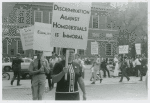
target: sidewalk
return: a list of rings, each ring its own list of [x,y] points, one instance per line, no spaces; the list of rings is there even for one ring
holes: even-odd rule
[[[126,81],[128,80],[124,77],[123,82],[120,83],[120,81],[119,83],[120,77],[115,77],[117,78],[103,78],[103,80],[101,84],[99,80],[96,81],[96,84],[93,84],[95,85],[99,85],[114,84],[135,84],[140,83],[145,81],[145,77],[143,77],[143,81],[139,81],[139,77],[130,77],[130,81]],[[2,81],[2,89],[15,89],[19,88],[17,89],[26,88],[31,88],[31,80],[22,80],[19,82],[23,85],[19,86],[16,86],[17,82],[17,80],[14,81],[13,85],[10,84],[10,80],[6,80]],[[92,83],[91,85],[91,83],[92,81],[89,80],[89,78],[84,80],[85,84],[85,86],[93,85]],[[48,87],[48,82],[46,79],[46,84]]]
[[[139,81],[140,77],[131,76],[130,79],[130,81],[126,81],[128,80],[124,77],[123,80],[124,81],[120,83],[119,81],[121,77],[111,78],[103,78],[103,80],[101,84],[99,80],[96,81],[96,84],[94,84],[95,85],[99,85],[114,84],[135,84],[140,83],[145,81],[145,76],[143,77],[143,81]],[[14,89],[21,88],[19,89],[23,88],[21,89],[26,88],[31,88],[31,80],[30,79],[26,80],[22,80],[19,82],[23,85],[19,86],[16,86],[17,82],[16,84],[17,80],[16,79],[11,87],[10,80],[6,80],[2,81],[2,89]],[[90,83],[93,81],[90,81],[90,75],[91,77],[90,70],[91,65],[86,65],[85,73],[85,77],[84,82],[86,87],[87,86],[92,85],[94,85],[92,84]],[[47,84],[48,81],[46,79],[46,86],[48,86],[48,82]],[[110,72],[110,76],[112,73],[113,72]],[[12,76],[13,76],[12,72],[11,75]],[[57,86],[55,85],[54,85],[55,87]]]
[[[147,100],[148,94],[144,81],[141,82],[137,80],[140,78],[130,77],[131,79],[131,81],[127,82],[125,79],[124,82],[120,83],[118,82],[119,78],[107,78],[100,84],[98,80],[96,83],[97,84],[91,84],[90,85],[91,81],[85,81],[86,86],[85,87],[87,95],[87,100]],[[30,80],[22,80],[21,83],[23,85],[19,86],[15,86],[17,85],[12,86],[10,85],[10,81],[3,81],[2,98],[2,100],[32,100],[32,96]],[[56,88],[55,88],[50,91],[46,92],[46,90],[44,94],[43,100],[50,100],[54,101],[55,99],[55,94]],[[81,89],[79,89],[81,101],[82,101],[82,93]],[[14,85],[16,82],[15,80]]]

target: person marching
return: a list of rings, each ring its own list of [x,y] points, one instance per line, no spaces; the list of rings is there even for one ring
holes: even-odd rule
[[[107,66],[108,58],[105,59],[104,58],[101,64],[101,67],[104,73],[104,77],[106,77],[106,71],[108,74],[109,79],[110,78],[110,74],[108,69]]]
[[[114,73],[114,75],[112,76],[117,77],[119,73],[119,70],[118,59],[118,55],[115,55],[114,62],[115,66]]]
[[[73,49],[63,48],[63,50],[62,50],[64,57],[66,54],[66,50],[70,51],[69,52],[68,62],[68,66],[66,68],[65,65],[66,60],[62,60],[61,62],[56,63],[53,69],[53,73],[52,78],[54,83],[57,83],[55,96],[55,100],[79,100],[80,98],[79,94],[78,85],[78,83],[83,93],[83,100],[86,100],[86,95],[84,82],[82,77],[81,74],[82,71],[80,65],[76,62],[72,61],[74,60],[74,54],[75,50]],[[67,80],[65,80],[65,75],[67,72]]]
[[[120,66],[121,70],[122,73],[121,78],[119,82],[122,82],[123,80],[124,75],[125,76],[129,82],[130,79],[127,74],[127,69],[129,66],[127,62],[127,57],[125,57],[121,59],[121,68]]]
[[[91,68],[95,69],[94,70],[93,74],[94,72],[93,76],[94,74],[94,79],[92,83],[90,84],[95,84],[97,75],[97,72],[100,71],[100,60],[99,55],[96,55],[96,57]],[[102,80],[102,77],[101,80],[99,76],[98,79],[100,80],[100,84]],[[100,72],[99,73],[101,76]]]
[[[74,61],[78,63],[80,65],[82,69],[82,78],[84,79],[85,74],[85,70],[84,72],[85,68],[84,61],[81,59],[79,54],[76,54],[75,56],[75,60]]]
[[[54,84],[52,80],[51,81],[52,77],[52,74],[54,66],[58,61],[59,63],[59,59],[57,57],[57,53],[56,55],[53,51],[52,53],[52,57],[50,61],[49,59],[50,69],[50,71],[48,75],[47,73],[49,87],[49,90],[52,90],[54,86]]]
[[[136,75],[138,78],[138,69],[140,72],[140,80],[138,81],[142,81],[143,73],[142,74],[141,62],[139,57],[138,55],[135,61],[135,65]]]
[[[22,58],[20,58],[21,55],[19,53],[15,56],[17,57],[13,59],[12,62],[12,67],[14,74],[14,75],[11,81],[11,85],[13,85],[13,83],[16,77],[17,77],[17,86],[20,86],[20,80],[21,66],[21,62],[23,62]]]
[[[41,100],[43,99],[44,89],[45,91],[46,76],[46,75],[44,74],[49,73],[50,68],[49,65],[48,61],[46,59],[42,58],[43,52],[44,51],[37,51],[37,58],[33,60],[30,64],[29,69],[30,75],[32,75],[32,90],[33,100]]]

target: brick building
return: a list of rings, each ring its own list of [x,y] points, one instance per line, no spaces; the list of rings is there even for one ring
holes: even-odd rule
[[[32,57],[35,53],[35,51],[31,50],[22,51],[22,46],[20,38],[19,29],[33,25],[34,25],[34,22],[39,22],[52,24],[52,13],[53,3],[47,3],[29,2],[31,3],[23,2],[17,3],[13,2],[15,3],[3,3],[3,14],[2,21],[3,25],[2,26],[3,30],[2,34],[3,38],[3,56],[8,56],[13,57],[16,53],[20,53],[24,56],[28,57]],[[91,42],[97,41],[99,45],[98,53],[103,57],[107,57],[112,58],[116,53],[117,43],[117,39],[118,33],[114,26],[112,21],[109,21],[109,17],[107,17],[107,12],[108,14],[109,10],[113,9],[110,5],[110,3],[93,3],[91,9],[91,14],[89,28],[88,36],[87,49],[85,50],[77,50],[77,53],[81,54],[83,56],[93,57],[93,55],[91,55]],[[54,50],[58,55],[59,49],[59,48],[55,48]],[[9,5],[10,8],[8,10],[8,6],[5,5]]]

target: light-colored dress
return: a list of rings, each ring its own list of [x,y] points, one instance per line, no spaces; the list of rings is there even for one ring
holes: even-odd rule
[[[114,58],[115,66],[114,72],[114,76],[118,76],[119,72],[119,70],[118,59],[116,58]]]

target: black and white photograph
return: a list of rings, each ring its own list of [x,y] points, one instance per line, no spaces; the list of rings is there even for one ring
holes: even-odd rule
[[[2,101],[9,101],[13,100],[18,101],[24,101],[28,100],[35,101],[43,101],[47,100],[52,101],[76,101],[105,100],[148,100],[148,24],[148,2],[134,2],[130,0],[126,2],[114,2],[116,1],[108,2],[102,1],[92,2],[83,2],[82,0],[77,2],[72,1],[68,2],[59,2],[50,0],[46,2],[42,1],[33,1],[29,2],[18,0],[18,2],[4,2],[6,1],[1,2],[2,8],[1,14],[2,21],[1,25],[2,37],[2,51],[1,55],[2,59]]]

